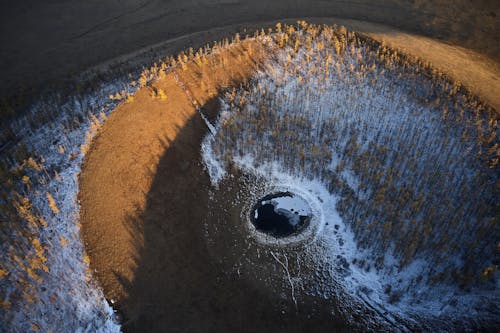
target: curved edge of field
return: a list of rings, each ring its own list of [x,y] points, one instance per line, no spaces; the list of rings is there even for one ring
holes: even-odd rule
[[[168,163],[172,173],[167,179],[163,196],[168,197],[174,192],[181,201],[185,193],[179,190],[188,183],[201,188],[192,188],[192,192],[204,196],[210,182],[203,169],[199,156],[199,147],[207,127],[195,105],[201,106],[199,111],[209,119],[214,120],[219,107],[213,98],[222,90],[242,83],[249,79],[261,63],[267,52],[261,44],[249,40],[216,52],[199,63],[192,62],[174,69],[158,80],[138,90],[132,101],[121,103],[108,119],[94,140],[86,156],[79,180],[80,189],[79,198],[81,207],[80,218],[86,250],[91,260],[91,265],[108,299],[116,300],[120,304],[123,299],[128,297],[126,288],[134,279],[134,273],[141,248],[143,222],[140,215],[151,195],[150,191],[160,160],[168,150],[176,156]],[[158,220],[166,219],[173,223],[181,223],[183,218],[182,209],[171,200],[164,203],[164,210],[158,213]]]

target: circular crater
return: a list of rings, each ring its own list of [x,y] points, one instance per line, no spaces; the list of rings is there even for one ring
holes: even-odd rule
[[[368,41],[326,31],[331,38],[323,39],[314,27],[304,27],[305,39],[286,27],[250,46],[232,45],[236,65],[221,45],[213,54],[222,58],[220,63],[210,57],[179,54],[178,73],[173,66],[164,73],[166,62],[135,75],[122,66],[148,62],[164,51],[199,45],[225,35],[237,25],[185,35],[127,57],[109,72],[97,70],[96,81],[82,82],[79,75],[74,86],[67,80],[56,98],[41,99],[27,117],[6,126],[0,173],[9,190],[2,200],[2,214],[14,219],[4,234],[0,283],[7,292],[0,305],[5,331],[73,331],[81,329],[111,332],[209,330],[232,331],[238,326],[254,331],[422,331],[494,331],[498,324],[498,223],[497,214],[489,208],[496,203],[498,185],[498,117],[482,113],[483,105],[461,106],[471,101],[456,87],[440,89],[443,83],[435,79],[429,94],[417,74],[401,72],[401,60],[383,47],[377,50],[378,60],[362,63],[371,56],[359,48]],[[290,181],[264,171],[267,188],[249,193],[234,178],[224,180],[236,189],[209,197],[206,175],[196,162],[201,135],[208,131],[190,106],[192,100],[203,103],[202,114],[213,120],[206,101],[218,99],[219,87],[235,87],[251,74],[260,64],[260,42],[281,61],[268,70],[278,76],[260,84],[273,94],[283,84],[287,92],[310,86],[297,99],[303,111],[319,104],[334,117],[280,112],[298,104],[282,95],[270,111],[278,115],[273,128],[266,129],[266,109],[246,124],[258,128],[258,140],[240,140],[239,150],[256,156],[247,171],[259,173],[267,143],[293,151],[289,133],[298,133],[297,155],[272,154],[279,169],[301,181],[304,175],[317,181],[289,187]],[[422,58],[474,88],[498,105],[495,66],[457,46],[490,45],[488,37],[494,36],[495,7],[456,9],[468,18],[482,16],[481,24],[454,25],[445,45],[396,32],[391,28],[348,20],[356,27],[403,50],[418,51]],[[340,10],[333,5],[317,7],[326,16],[366,17],[356,11],[372,12],[382,22],[401,27],[393,18],[415,17],[417,23],[440,14],[427,5],[424,15],[413,7],[377,10],[377,4]],[[312,211],[302,222],[294,207],[274,209],[278,191],[298,192]],[[450,27],[441,20],[425,32],[418,23],[408,30],[432,37]],[[251,214],[260,201],[271,217],[284,216],[287,221],[251,224],[267,214]],[[414,112],[396,109],[381,115],[387,100],[399,100]],[[121,99],[120,104],[89,151],[90,139]],[[153,41],[133,35],[128,45],[147,45]],[[90,276],[91,270],[115,309],[111,308]],[[334,98],[328,84],[335,76],[340,98]],[[409,94],[394,89],[390,78],[411,89]],[[337,106],[367,100],[367,105],[339,110]],[[299,134],[309,135],[319,128],[318,140],[304,140]],[[228,129],[229,143],[235,142],[239,128]],[[274,17],[292,15],[277,4]],[[123,311],[123,328],[114,320],[116,310]],[[324,91],[335,106],[310,91]],[[228,12],[215,5],[207,9],[225,16]],[[11,120],[12,108],[2,101],[2,109]],[[254,7],[243,5],[245,23]],[[352,85],[358,95],[348,91],[342,83]],[[368,110],[374,115],[370,121],[360,110]],[[215,145],[215,154],[231,144]],[[295,79],[286,79],[286,72],[299,75]],[[384,82],[384,91],[377,90],[377,81]],[[435,119],[425,111],[430,103]],[[75,87],[75,96],[62,97]],[[151,29],[135,29],[150,36]],[[89,42],[88,38],[76,38],[74,42]],[[24,80],[26,76],[13,71],[14,76]],[[423,136],[406,124],[422,129]],[[82,257],[83,243],[89,256]],[[311,77],[324,80],[318,86]]]
[[[257,231],[270,235],[276,238],[285,238],[294,235],[300,234],[308,226],[312,216],[312,212],[311,208],[305,199],[291,192],[279,192],[268,195],[261,199],[258,203],[254,205],[250,219]]]
[[[238,192],[232,196],[225,191],[214,190],[210,206],[218,212],[222,208],[229,209],[225,202],[238,198],[233,206],[235,216],[231,224],[233,228],[237,229],[241,237],[266,248],[282,249],[306,246],[315,240],[324,227],[324,216],[317,193],[297,184],[288,183],[285,179],[269,179],[263,175],[257,175],[243,170],[243,176],[231,177],[224,182],[224,186],[231,183],[238,188]],[[231,178],[239,178],[237,181]]]
[[[177,114],[180,133],[171,133],[143,211],[134,221],[142,222],[144,244],[131,292],[141,296],[146,289],[158,292],[156,308],[177,308],[171,317],[190,312],[184,307],[202,300],[216,300],[227,309],[242,309],[247,305],[258,318],[264,313],[296,327],[288,318],[326,324],[330,327],[360,327],[372,330],[390,325],[402,330],[415,331],[434,323],[438,329],[450,318],[468,319],[466,311],[473,303],[481,320],[494,316],[479,292],[468,293],[458,290],[457,283],[475,289],[473,282],[466,283],[471,269],[486,277],[481,292],[495,282],[482,272],[492,256],[489,248],[477,249],[467,262],[443,260],[439,253],[446,249],[452,258],[464,258],[462,250],[474,243],[459,237],[464,234],[492,235],[487,231],[493,193],[490,185],[496,181],[494,151],[495,140],[492,113],[471,97],[458,84],[449,81],[425,65],[343,28],[310,26],[303,22],[296,27],[277,25],[276,33],[259,35],[213,53],[208,60],[198,54],[135,95],[135,102],[121,104],[130,111],[143,103],[154,106],[148,113],[148,123],[165,126],[138,128],[132,133],[163,133]],[[179,161],[196,161],[199,143],[206,169],[179,166]],[[206,312],[217,323],[240,314],[223,311],[212,312],[212,306]],[[176,321],[182,325],[198,320],[197,312]],[[231,87],[232,82],[243,83],[226,91],[206,90],[206,86]],[[244,318],[269,328],[270,320]],[[178,281],[171,290],[163,287],[166,279]],[[171,113],[167,123],[160,123],[167,108]],[[431,308],[447,309],[437,317]],[[249,305],[248,294],[260,304]],[[183,107],[194,101],[200,108]],[[144,151],[141,137],[136,151]],[[309,313],[322,313],[312,320]],[[166,328],[171,323],[158,320]],[[123,193],[118,188],[111,193]]]

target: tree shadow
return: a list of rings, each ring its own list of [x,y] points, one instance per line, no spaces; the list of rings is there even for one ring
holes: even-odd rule
[[[207,245],[206,229],[203,222],[209,206],[210,179],[203,167],[200,154],[200,145],[207,132],[206,126],[200,115],[196,113],[179,132],[173,141],[163,140],[165,152],[159,162],[150,191],[146,194],[147,202],[144,210],[127,218],[127,226],[136,252],[134,278],[132,282],[115,273],[128,296],[120,302],[118,310],[122,317],[122,328],[124,332],[257,332],[341,331],[344,326],[332,318],[331,310],[327,308],[320,310],[295,312],[293,302],[280,299],[238,277],[235,272],[224,271],[210,254]],[[213,98],[201,108],[205,115],[212,120],[216,118],[219,107],[218,99]]]

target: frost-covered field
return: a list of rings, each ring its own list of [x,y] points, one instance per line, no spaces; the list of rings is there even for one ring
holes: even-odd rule
[[[80,232],[77,197],[78,191],[78,176],[85,152],[98,129],[118,103],[115,99],[121,99],[136,89],[128,77],[121,77],[109,83],[101,83],[89,94],[78,94],[62,99],[55,95],[37,103],[28,114],[9,126],[23,140],[11,149],[16,154],[2,156],[4,165],[8,165],[13,179],[9,180],[10,193],[2,199],[2,217],[8,225],[3,231],[1,249],[2,266],[1,295],[2,331],[23,332],[32,331],[55,332],[120,332],[120,327],[116,320],[114,311],[105,299],[101,289],[92,278],[88,258],[85,254]],[[32,121],[40,114],[50,119],[42,126]],[[17,154],[28,156],[20,163],[16,160]],[[4,208],[14,206],[14,212]]]
[[[304,25],[297,31],[287,26],[271,36],[261,36],[263,42],[278,50],[276,55],[248,86],[228,92],[223,99],[216,134],[207,136],[202,147],[204,160],[214,185],[226,180],[232,166],[265,180],[270,188],[294,188],[309,194],[320,208],[324,226],[315,233],[312,244],[305,247],[306,257],[315,258],[309,265],[321,267],[330,264],[332,273],[314,281],[323,298],[338,296],[337,284],[357,301],[372,309],[387,321],[397,325],[399,319],[421,328],[430,327],[452,330],[462,327],[475,327],[497,323],[499,317],[498,267],[499,129],[497,112],[480,104],[457,84],[421,64],[339,28],[321,28]],[[347,263],[341,274],[335,265],[340,255]]]

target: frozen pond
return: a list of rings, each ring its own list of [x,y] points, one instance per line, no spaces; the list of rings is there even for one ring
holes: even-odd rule
[[[311,209],[308,203],[302,198],[289,192],[281,192],[266,196],[257,203],[254,207],[251,221],[257,230],[277,238],[286,237],[300,232],[308,225],[311,215]]]

